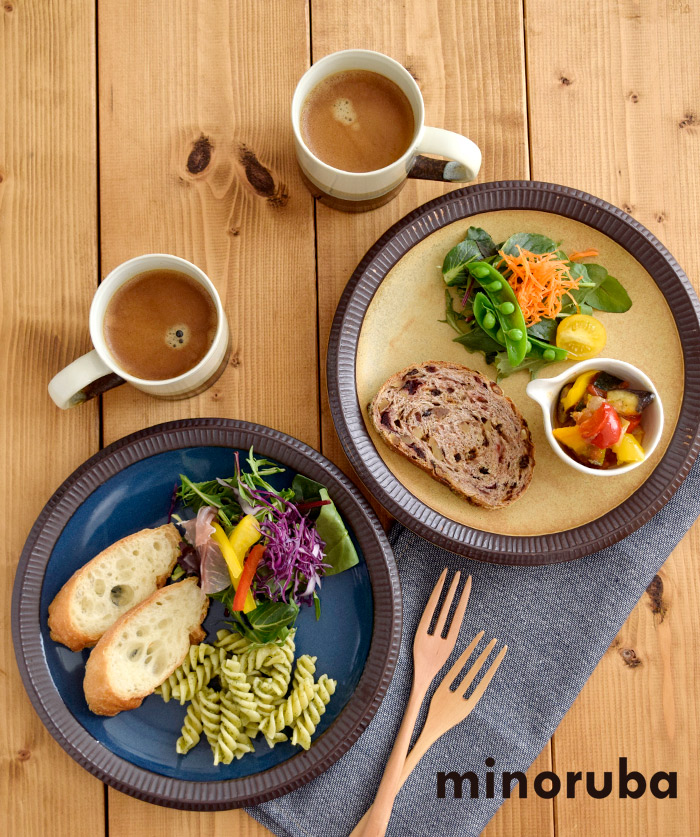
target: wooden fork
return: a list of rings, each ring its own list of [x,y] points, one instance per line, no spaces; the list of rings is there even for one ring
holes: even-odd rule
[[[383,835],[387,827],[395,797],[401,786],[401,777],[415,723],[424,698],[432,682],[449,657],[455,646],[471,589],[471,575],[467,580],[460,597],[456,594],[461,573],[456,572],[440,612],[432,635],[428,633],[444,583],[448,571],[445,567],[428,601],[420,621],[413,644],[413,684],[404,717],[377,793],[370,818],[363,825],[363,821],[353,830],[351,837]],[[453,603],[456,604],[455,614],[445,640],[441,636]]]
[[[496,639],[491,640],[453,692],[451,688],[466,662],[484,635],[482,630],[472,641],[439,685],[432,698],[424,728],[404,763],[394,795],[388,803],[388,810],[375,811],[380,801],[378,793],[373,806],[368,810],[353,831],[352,835],[378,837],[385,834],[395,797],[427,750],[446,732],[468,717],[483,695],[507,652],[507,646],[503,646],[469,697],[464,696],[496,644]],[[374,822],[380,823],[379,830],[375,830]]]

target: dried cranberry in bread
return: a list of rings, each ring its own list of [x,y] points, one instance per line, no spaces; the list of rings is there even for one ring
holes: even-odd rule
[[[180,582],[163,587],[120,617],[102,636],[89,656],[85,669],[84,690],[88,707],[96,714],[112,716],[123,710],[135,708],[173,673],[186,657],[191,644],[201,643],[206,634],[201,625],[207,613],[209,600],[198,585],[197,578],[188,578]]]
[[[405,369],[391,377],[381,388],[369,406],[369,414],[374,427],[388,446],[408,459],[459,495],[479,506],[492,509],[502,508],[520,497],[530,483],[534,466],[534,448],[526,420],[497,384],[477,372],[460,365],[448,362],[429,361]]]

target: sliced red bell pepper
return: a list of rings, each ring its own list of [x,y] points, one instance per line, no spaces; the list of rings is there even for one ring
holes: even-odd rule
[[[617,412],[610,403],[605,402],[590,415],[584,418],[579,424],[579,429],[582,437],[586,439],[599,448],[608,448],[619,441],[623,433],[621,421]]]
[[[634,416],[625,417],[625,420],[629,422],[628,426],[624,431],[631,434],[640,425],[641,421],[641,415],[636,415]]]
[[[265,551],[265,546],[259,543],[251,548],[245,560],[244,567],[237,586],[232,606],[232,611],[242,611],[245,605],[246,597],[251,587],[256,571]]]

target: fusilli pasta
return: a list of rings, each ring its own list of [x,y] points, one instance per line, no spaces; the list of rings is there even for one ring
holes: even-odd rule
[[[336,687],[336,682],[323,673],[315,683],[316,657],[302,654],[295,662],[295,631],[291,630],[283,643],[254,644],[238,633],[220,629],[214,645],[203,643],[191,647],[185,660],[157,690],[165,702],[174,697],[184,703],[190,701],[176,745],[177,752],[184,755],[196,746],[204,733],[214,754],[214,764],[229,764],[254,749],[252,741],[261,731],[269,747],[288,740],[290,733],[292,743],[308,749],[317,726]],[[210,681],[220,684],[219,689],[211,688]]]

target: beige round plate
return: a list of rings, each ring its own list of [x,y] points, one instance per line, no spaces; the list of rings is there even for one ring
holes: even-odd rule
[[[336,427],[352,464],[373,493],[400,520],[426,537],[459,552],[493,560],[516,559],[515,563],[539,563],[572,558],[614,542],[643,523],[670,498],[697,455],[697,419],[691,418],[700,412],[698,373],[683,362],[700,335],[696,299],[684,274],[652,234],[620,210],[583,193],[550,184],[519,182],[482,185],[454,192],[417,210],[390,230],[369,252],[350,282],[336,316],[329,351],[329,390]],[[605,325],[609,339],[602,354],[638,365],[655,382],[667,417],[663,438],[651,459],[629,473],[605,480],[577,473],[558,458],[546,442],[540,408],[524,394],[530,373],[519,371],[500,384],[526,417],[534,439],[536,464],[531,485],[522,497],[505,509],[488,511],[465,502],[383,444],[368,421],[366,406],[386,379],[407,366],[429,360],[458,362],[496,379],[495,367],[487,365],[481,353],[470,353],[452,340],[456,335],[444,320],[444,285],[440,268],[448,250],[465,237],[469,225],[481,226],[498,242],[517,232],[541,233],[561,243],[566,252],[595,248],[601,254],[594,259],[622,282],[634,304],[626,314],[595,313]],[[544,367],[541,376],[555,376],[571,364],[559,363]],[[640,491],[653,473],[656,484],[642,497]]]
[[[631,362],[645,371],[658,388],[667,419],[663,438],[652,458],[634,471],[605,481],[573,471],[554,454],[545,437],[540,407],[524,394],[530,373],[518,372],[500,382],[501,387],[523,413],[530,427],[535,445],[536,464],[531,485],[520,499],[502,510],[489,510],[470,505],[382,443],[364,411],[365,423],[379,453],[393,474],[409,491],[433,509],[454,520],[480,530],[507,535],[542,535],[584,525],[620,504],[644,483],[666,450],[677,421],[683,394],[683,355],[676,326],[666,300],[648,273],[630,254],[606,236],[577,221],[537,211],[513,210],[480,214],[452,223],[432,234],[406,253],[384,278],[365,315],[358,342],[356,374],[357,394],[361,406],[369,403],[385,380],[401,369],[426,360],[445,360],[463,364],[496,380],[496,369],[479,353],[470,353],[452,339],[457,336],[451,327],[438,321],[445,318],[444,284],[440,268],[447,251],[464,238],[469,225],[482,227],[498,242],[517,232],[541,233],[561,243],[566,253],[593,247],[601,253],[595,260],[622,282],[634,303],[627,314],[595,314],[605,325],[609,339],[603,355]],[[541,377],[555,376],[572,364],[556,363],[543,368]]]

